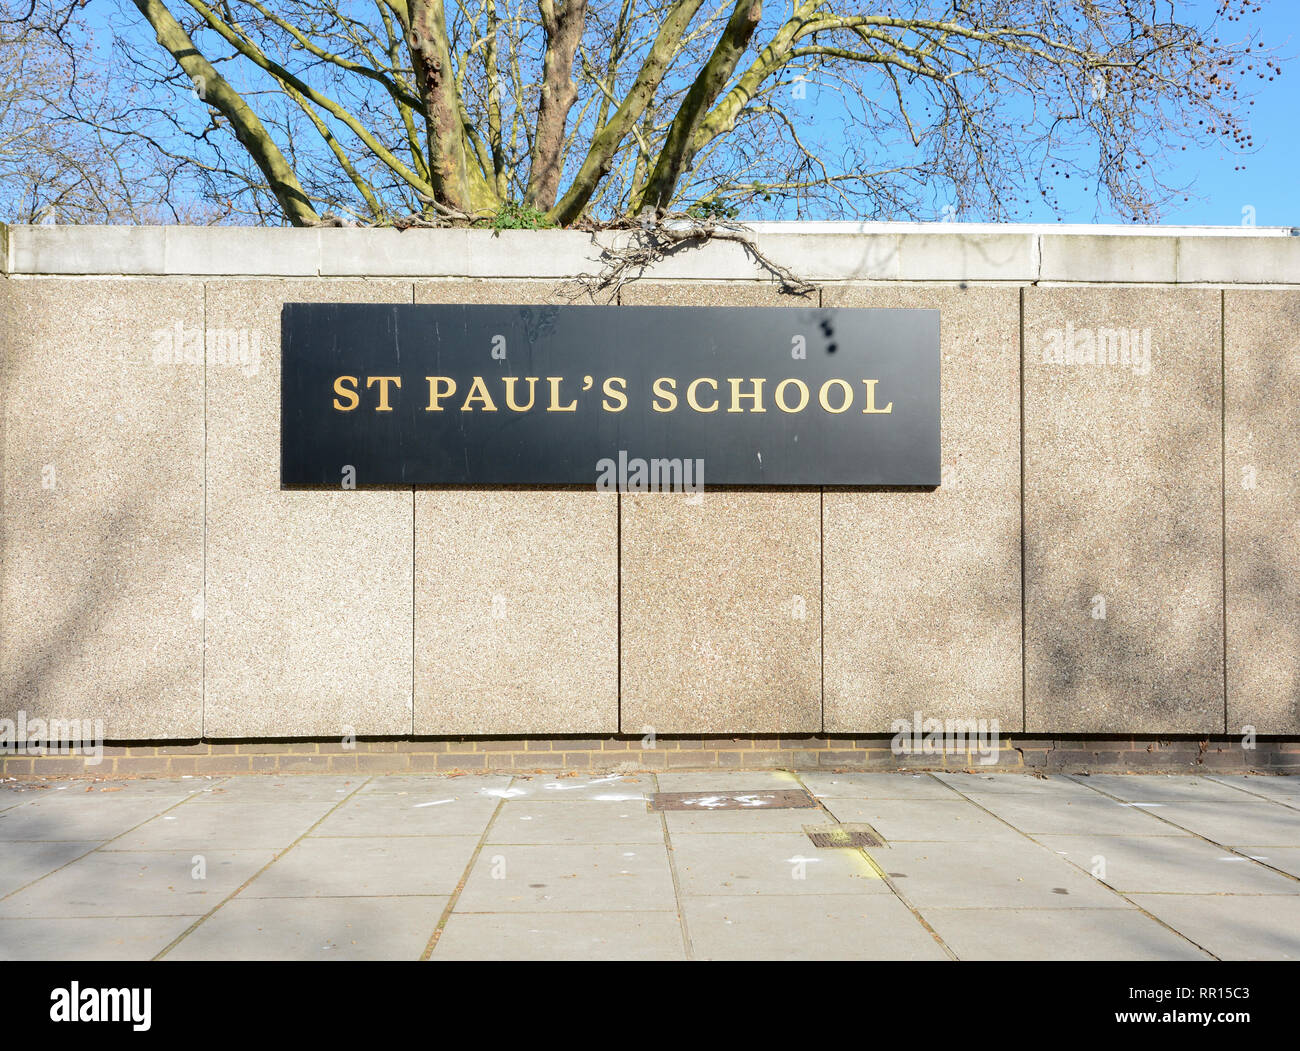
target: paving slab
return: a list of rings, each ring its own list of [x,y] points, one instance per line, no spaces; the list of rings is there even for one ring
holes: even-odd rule
[[[572,960],[680,960],[686,958],[680,922],[676,912],[599,912],[542,912],[499,914],[452,914],[442,932],[431,956],[432,961],[487,960],[567,961]]]
[[[1127,776],[1121,775],[1078,775],[1068,778],[1075,783],[1126,801],[1146,801],[1161,802],[1218,799],[1231,801],[1241,799],[1243,792],[1231,785],[1203,777],[1172,775]]]
[[[0,917],[153,916],[202,915],[218,905],[272,859],[273,852],[265,850],[205,850],[201,852],[187,851],[120,852],[94,851],[0,901]]]
[[[817,849],[804,834],[759,834],[743,837],[722,834],[684,836],[673,842],[674,861],[682,896],[773,894],[784,895],[849,894],[889,894],[888,886],[861,851],[847,848]]]
[[[996,908],[1132,908],[1121,897],[1036,844],[1026,840],[992,842],[901,844],[885,849],[873,849],[868,852],[908,901],[923,912],[933,907]]]
[[[955,799],[953,791],[942,782],[927,774],[853,773],[838,774],[800,773],[800,779],[810,792],[818,798],[897,799]]]
[[[668,792],[695,791],[724,791],[729,792],[751,790],[798,789],[804,786],[795,774],[785,771],[741,770],[729,771],[691,771],[659,773],[654,776],[658,786],[651,791]]]
[[[998,774],[936,773],[932,776],[951,789],[973,798],[977,797],[1029,795],[1045,799],[1072,798],[1082,798],[1090,794],[1090,788],[1064,777],[1040,777],[1024,774]]]
[[[1219,958],[1225,960],[1300,960],[1300,896],[1233,896],[1190,894],[1137,894],[1132,897],[1136,904]]]
[[[0,812],[0,841],[107,841],[151,819],[175,803],[164,797],[137,796],[120,800],[87,800],[39,799],[24,805]]]
[[[994,840],[1019,840],[1021,833],[967,801],[955,798],[946,800],[859,800],[838,798],[826,800],[826,806],[838,821],[845,823],[867,823],[877,829],[888,843],[914,841],[964,842]]]
[[[119,802],[125,799],[148,798],[162,800],[159,807],[197,796],[200,792],[223,782],[226,778],[180,778],[176,779],[118,779],[99,781],[86,779],[33,782],[42,787],[14,790],[21,802],[66,803],[90,800]]]
[[[0,918],[0,961],[145,961],[153,958],[194,922],[191,916],[133,917],[72,917]]]
[[[742,835],[783,833],[802,834],[804,826],[831,823],[835,818],[824,808],[797,808],[759,809],[721,809],[701,811],[663,811],[670,837],[685,835],[717,834]]]
[[[1156,921],[1130,910],[1104,909],[973,909],[925,908],[923,916],[960,960],[1203,960],[1211,957]]]
[[[656,791],[652,775],[611,774],[610,775],[569,777],[521,777],[514,780],[505,795],[508,799],[567,800],[579,799],[606,802],[625,802],[638,799],[643,800]]]
[[[1246,858],[1231,854],[1218,847],[1189,835],[1185,836],[1036,836],[1040,843],[1086,873],[1097,872],[1101,882],[1123,893],[1248,894],[1300,894],[1300,883],[1273,872]]]
[[[511,774],[463,774],[455,776],[447,775],[423,774],[419,775],[393,775],[377,776],[365,781],[358,790],[358,794],[381,794],[417,791],[433,791],[439,786],[454,784],[458,793],[465,794],[477,793],[481,790],[508,788],[515,779]]]
[[[1095,792],[1076,798],[1066,796],[1047,798],[1032,794],[973,796],[982,807],[1025,834],[1083,835],[1088,834],[1181,835],[1183,831],[1162,821],[1152,814],[1162,814],[1163,810],[1150,810],[1115,801]]]
[[[384,896],[408,895],[423,896],[451,895],[463,875],[478,841],[478,836],[439,836],[435,837],[307,838],[282,855],[242,893],[242,897],[288,898]]]
[[[353,776],[305,774],[285,777],[252,776],[229,778],[218,784],[205,787],[191,796],[189,801],[195,803],[256,803],[262,805],[318,801],[332,803],[357,791],[364,783],[363,779]]]
[[[6,842],[0,850],[0,896],[7,895],[90,852],[99,845],[97,841],[67,842],[43,842]]]
[[[109,850],[148,850],[198,849],[211,846],[231,850],[287,847],[304,834],[337,803],[336,799],[285,802],[274,806],[259,802],[220,804],[185,803],[143,824],[112,842]]]
[[[1280,870],[1300,879],[1300,847],[1286,847],[1251,845],[1234,847],[1236,851],[1272,868]]]
[[[708,960],[942,960],[950,958],[904,903],[891,895],[807,894],[770,894],[757,897],[726,895],[682,898],[694,958]]]
[[[1300,811],[1269,801],[1257,800],[1245,795],[1241,800],[1221,801],[1172,802],[1155,811],[1160,817],[1213,842],[1231,846],[1248,843],[1278,846],[1300,846]]]
[[[654,911],[677,909],[667,853],[663,845],[625,844],[542,845],[484,845],[455,907],[455,912],[517,912]]]
[[[1210,779],[1227,786],[1233,787],[1255,796],[1267,798],[1282,804],[1300,808],[1300,776],[1267,776],[1221,775]]]
[[[579,798],[571,801],[547,800],[510,800],[503,805],[486,838],[485,844],[541,844],[620,843],[662,844],[664,839],[663,825],[658,814],[648,812],[644,800],[635,799],[614,803]]]
[[[207,919],[162,958],[169,960],[300,960],[321,961],[344,960],[419,960],[448,902],[446,896],[338,897],[289,900],[239,897],[231,901]]]
[[[499,806],[499,800],[476,794],[463,794],[450,787],[437,784],[431,790],[350,796],[309,833],[311,837],[442,836],[481,836]]]

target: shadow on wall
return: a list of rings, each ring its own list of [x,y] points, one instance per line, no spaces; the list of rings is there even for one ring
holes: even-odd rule
[[[1199,405],[1170,405],[1174,395],[1187,396],[1176,379],[1155,397],[1158,408],[1141,407],[1126,395],[1114,395],[1119,408],[1106,405],[1104,385],[1085,389],[1093,404],[1083,411],[1067,404],[1071,387],[1039,394],[1055,400],[1051,417],[1027,422],[1025,602],[1026,624],[1027,733],[1171,733],[1224,732],[1222,600],[1223,577],[1220,460],[1220,415]]]

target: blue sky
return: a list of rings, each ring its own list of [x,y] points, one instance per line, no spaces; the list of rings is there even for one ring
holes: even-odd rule
[[[1245,129],[1254,135],[1254,153],[1243,156],[1213,144],[1171,153],[1177,163],[1165,176],[1166,183],[1187,187],[1187,201],[1175,200],[1167,205],[1158,220],[1164,225],[1242,225],[1244,209],[1251,208],[1256,226],[1300,226],[1300,201],[1295,190],[1300,183],[1300,150],[1297,146],[1297,113],[1300,108],[1300,0],[1261,0],[1261,11],[1250,14],[1247,29],[1258,32],[1265,44],[1284,60],[1285,75],[1272,83],[1256,82],[1255,104],[1244,110],[1248,120]],[[1036,202],[1014,218],[1021,222],[1110,223],[1125,221],[1092,195],[1084,192],[1078,180],[1059,186],[1061,211],[1057,212],[1038,201],[1032,190],[1025,195]],[[1178,17],[1205,25],[1217,5],[1216,0],[1175,0]],[[823,136],[836,124],[836,106],[819,104],[818,88],[811,86],[807,106],[819,115]],[[794,218],[793,212],[783,205],[763,209],[769,214],[745,214],[743,218]],[[153,36],[140,26],[134,11],[130,11],[125,23],[151,45]],[[940,220],[946,191],[937,189],[934,218]],[[995,217],[968,213],[961,218],[977,222]],[[104,7],[91,7],[93,23]],[[1246,170],[1233,170],[1244,163]]]
[[[1251,16],[1267,46],[1286,60],[1282,79],[1260,83],[1254,106],[1248,107],[1247,131],[1253,133],[1256,152],[1243,157],[1214,145],[1175,154],[1180,160],[1167,179],[1173,185],[1191,185],[1188,202],[1171,203],[1159,220],[1162,225],[1241,225],[1245,207],[1254,207],[1256,226],[1300,226],[1300,88],[1300,3],[1295,0],[1265,0],[1259,13]],[[1058,216],[1062,222],[1086,223],[1123,221],[1102,211],[1099,215],[1095,197],[1079,195],[1069,212]],[[1042,207],[1024,221],[1056,222],[1058,215]],[[1245,163],[1245,171],[1233,171],[1235,166]]]
[[[1159,225],[1241,226],[1249,208],[1256,226],[1300,227],[1300,121],[1300,0],[1260,0],[1261,11],[1251,13],[1245,25],[1224,26],[1224,36],[1255,35],[1284,67],[1284,76],[1271,82],[1242,79],[1253,105],[1242,104],[1243,129],[1253,135],[1253,151],[1245,154],[1228,150],[1217,143],[1187,146],[1185,153],[1176,144],[1165,156],[1174,160],[1161,174],[1164,184],[1187,189],[1160,207]],[[1084,188],[1093,180],[1077,179],[1072,182],[1056,182],[1059,210],[1049,207],[1030,186],[1025,194],[1008,194],[1019,202],[1031,200],[1012,220],[1024,223],[1134,224]],[[815,122],[822,142],[831,147],[843,133],[836,89],[809,85],[807,108],[819,115]],[[1206,26],[1212,18],[1216,0],[1175,0],[1173,5],[1180,20]],[[934,221],[944,219],[945,204],[951,205],[952,189],[934,186]],[[979,212],[966,212],[957,221],[991,221],[999,217]],[[788,203],[777,208],[780,219],[795,219],[795,210]]]

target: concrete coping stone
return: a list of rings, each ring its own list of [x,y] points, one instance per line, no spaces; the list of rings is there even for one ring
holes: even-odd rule
[[[910,281],[1044,283],[1300,285],[1300,229],[1277,227],[1104,227],[932,223],[808,223],[752,223],[758,244],[769,257],[812,282]],[[0,226],[0,260],[7,275],[480,278],[529,280],[571,277],[600,270],[602,248],[627,240],[632,234],[549,230],[526,231],[155,226]],[[770,281],[770,275],[736,242],[715,242],[675,252],[641,276],[668,281]]]

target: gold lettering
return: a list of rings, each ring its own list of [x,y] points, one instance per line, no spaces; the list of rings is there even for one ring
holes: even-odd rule
[[[803,381],[796,379],[785,379],[775,389],[775,399],[778,406],[782,411],[789,413],[801,412],[807,405],[810,395],[809,389]],[[793,384],[798,388],[800,395],[800,402],[792,408],[786,404],[784,392],[787,386]]]
[[[399,390],[401,386],[401,376],[372,376],[367,378],[366,386],[367,390],[378,381],[380,385],[380,399],[376,411],[380,412],[393,411],[389,403],[389,384],[394,384]]]
[[[482,376],[475,376],[465,400],[461,407],[461,411],[472,411],[471,403],[477,400],[483,403],[484,411],[491,412],[497,411],[495,406],[488,392]]]
[[[675,379],[668,377],[660,377],[654,381],[652,388],[655,398],[652,405],[655,412],[670,412],[676,409],[678,402],[675,392],[676,384]],[[666,404],[660,406],[659,399],[664,399]]]
[[[425,411],[442,411],[441,401],[455,393],[456,389],[455,381],[448,377],[441,377],[427,376],[425,380],[429,381],[430,391],[429,404]]]
[[[878,380],[872,379],[863,381],[867,388],[866,408],[863,409],[864,414],[876,413],[883,414],[891,413],[893,402],[889,402],[885,408],[879,409],[875,407],[875,393]]]
[[[504,380],[506,387],[506,404],[512,411],[521,412],[529,411],[532,407],[534,402],[536,377],[527,377],[529,396],[528,404],[522,407],[515,402],[515,383],[519,377],[507,376]]]
[[[333,404],[335,409],[339,411],[351,411],[357,408],[360,400],[356,388],[359,379],[354,376],[340,376],[335,380],[333,388],[336,394],[348,399],[352,403],[345,405],[340,403],[339,398],[335,398]],[[348,389],[344,387],[345,380],[351,383],[353,389]]]
[[[819,390],[819,401],[823,409],[829,412],[837,414],[842,413],[849,408],[852,400],[852,389],[848,383],[842,379],[831,379],[824,382]],[[832,408],[828,395],[828,388],[837,385],[845,392],[845,398],[840,408]]]
[[[577,402],[576,398],[567,406],[557,404],[560,396],[559,385],[563,381],[563,377],[547,377],[550,388],[550,404],[547,411],[552,411],[571,412],[576,411]]]
[[[696,388],[701,384],[707,384],[716,392],[718,388],[717,381],[711,378],[701,377],[692,381],[687,390],[687,401],[691,408],[697,412],[706,413],[716,411],[718,407],[718,402],[716,398],[711,406],[707,408],[701,406],[696,399]]]
[[[602,388],[606,399],[601,403],[606,412],[621,412],[626,408],[628,400],[625,393],[626,389],[626,380],[621,377],[609,377],[604,382]],[[612,407],[609,399],[615,399],[618,407]],[[615,384],[619,385],[616,389]]]
[[[750,412],[761,413],[766,411],[762,404],[762,390],[765,378],[753,378],[749,381],[755,386],[752,393],[744,394],[740,393],[740,384],[745,381],[739,378],[729,378],[728,382],[731,386],[731,406],[727,411],[731,413],[737,413],[745,411],[739,405],[740,399],[751,399],[753,403]]]

